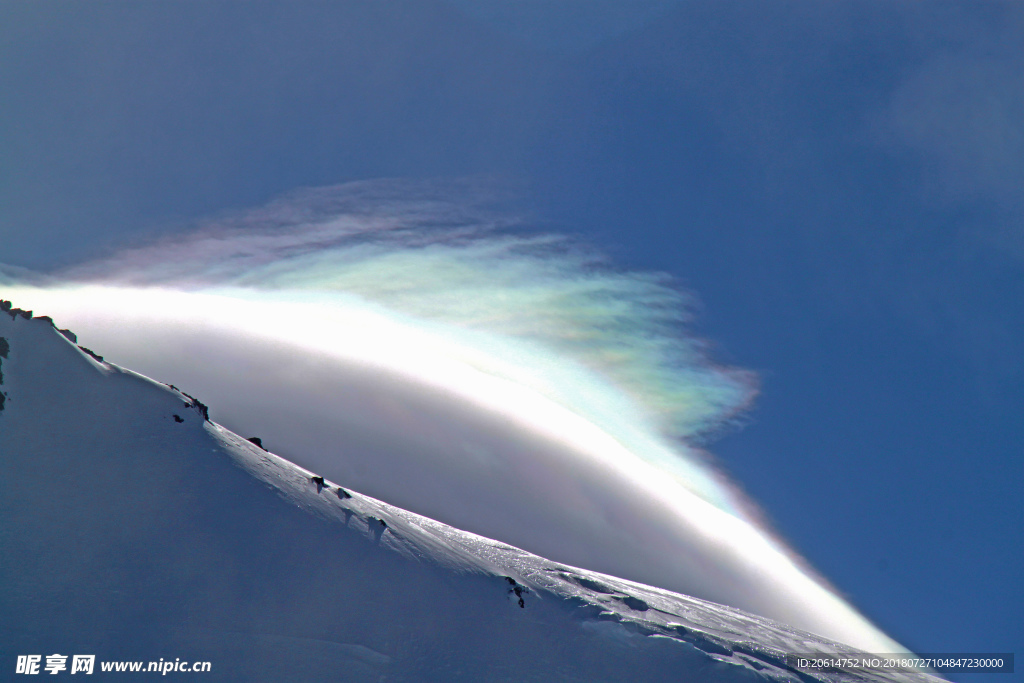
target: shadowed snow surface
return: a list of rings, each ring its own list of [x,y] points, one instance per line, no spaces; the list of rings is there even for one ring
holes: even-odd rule
[[[0,667],[12,672],[17,654],[95,654],[98,660],[208,660],[213,672],[194,676],[206,681],[573,681],[936,680],[918,673],[837,673],[813,677],[786,667],[785,652],[854,652],[848,648],[730,608],[549,561],[386,504],[314,475],[205,419],[203,405],[183,393],[99,360],[56,330],[49,320],[5,312],[0,318],[3,405],[0,420]]]

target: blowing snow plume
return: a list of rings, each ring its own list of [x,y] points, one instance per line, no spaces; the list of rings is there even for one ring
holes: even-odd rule
[[[48,314],[109,360],[182,388],[212,405],[212,418],[239,433],[258,435],[266,447],[353,489],[462,528],[564,562],[742,608],[868,650],[890,652],[900,648],[806,571],[784,546],[758,526],[739,494],[687,443],[733,418],[754,394],[750,374],[711,364],[701,343],[685,333],[689,301],[663,275],[618,271],[593,252],[559,236],[523,234],[511,219],[481,209],[480,193],[470,186],[380,181],[304,191],[264,207],[201,226],[189,234],[74,268],[53,278],[19,277],[4,284],[7,299]]]

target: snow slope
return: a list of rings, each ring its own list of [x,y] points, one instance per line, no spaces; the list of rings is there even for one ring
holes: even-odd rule
[[[576,681],[937,680],[917,672],[801,674],[786,665],[785,652],[849,653],[854,650],[731,608],[544,560],[521,550],[452,528],[327,482],[205,419],[205,407],[184,393],[104,362],[76,345],[49,322],[12,309],[0,314],[0,354],[3,402],[0,425],[0,670],[13,672],[18,654],[95,654],[98,660],[208,659],[212,673],[171,675],[182,680],[250,681]]]

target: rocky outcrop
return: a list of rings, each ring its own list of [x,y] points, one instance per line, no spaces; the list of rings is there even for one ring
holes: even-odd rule
[[[4,382],[3,371],[3,360],[8,358],[10,347],[8,340],[4,337],[0,337],[0,386],[2,386]],[[0,389],[0,413],[4,410],[6,399],[6,393]]]

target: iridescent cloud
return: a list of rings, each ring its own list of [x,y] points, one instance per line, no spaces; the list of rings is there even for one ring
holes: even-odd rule
[[[664,275],[618,270],[592,250],[564,237],[527,232],[505,214],[484,209],[486,194],[474,185],[377,181],[304,191],[266,206],[201,225],[195,231],[74,268],[44,282],[19,274],[3,286],[8,298],[47,313],[109,359],[197,395],[212,406],[212,418],[337,481],[388,501],[558,560],[729,604],[878,652],[899,648],[803,567],[796,557],[758,524],[751,507],[693,444],[695,438],[731,421],[754,396],[752,375],[711,362],[705,344],[687,331],[691,301]]]

